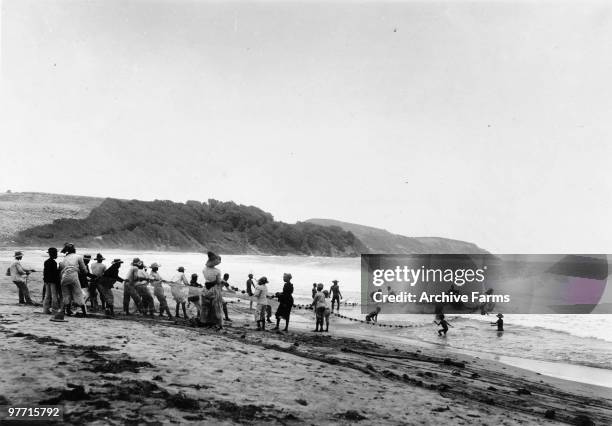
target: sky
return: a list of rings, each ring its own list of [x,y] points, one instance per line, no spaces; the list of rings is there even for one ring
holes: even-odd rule
[[[177,201],[215,199],[257,206],[290,223],[311,218],[330,218],[374,226],[410,236],[436,236],[466,240],[497,253],[612,253],[612,6],[603,2],[358,2],[90,1],[57,1],[3,0],[1,8],[0,146],[3,152],[0,170],[0,190],[50,192],[147,200],[166,199]]]

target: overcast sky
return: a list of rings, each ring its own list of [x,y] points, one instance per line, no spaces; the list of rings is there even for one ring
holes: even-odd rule
[[[565,4],[534,2],[349,3],[156,1],[2,1],[2,6],[2,108],[0,190],[53,192],[138,199],[204,200],[212,198],[259,206],[287,223],[314,217],[332,218],[380,227],[410,236],[440,236],[471,241],[494,252],[612,252],[612,4],[578,2]]]

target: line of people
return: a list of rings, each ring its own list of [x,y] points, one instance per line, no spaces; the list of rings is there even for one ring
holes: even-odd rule
[[[48,257],[43,265],[43,313],[54,314],[52,321],[64,321],[64,315],[75,315],[73,308],[81,309],[77,316],[87,316],[87,301],[92,311],[103,311],[109,316],[115,316],[114,294],[112,290],[117,282],[123,283],[123,314],[130,315],[130,302],[135,304],[137,311],[144,315],[154,316],[155,310],[154,298],[159,302],[159,316],[173,318],[162,284],[169,284],[175,304],[175,317],[180,318],[181,309],[184,319],[188,319],[186,303],[192,303],[197,309],[198,315],[193,319],[198,325],[222,328],[224,321],[231,322],[222,292],[235,293],[238,289],[229,285],[229,273],[222,274],[217,267],[221,262],[221,257],[210,251],[203,272],[204,284],[199,283],[197,274],[193,273],[188,281],[184,267],[180,266],[171,281],[163,279],[159,272],[161,264],[151,263],[149,272],[142,259],[134,258],[124,279],[118,273],[124,261],[115,258],[108,267],[103,263],[105,259],[99,252],[92,263],[91,255],[77,255],[75,245],[67,242],[59,253],[54,246],[47,250]],[[291,310],[294,305],[292,275],[286,272],[283,277],[283,291],[269,297],[267,288],[268,280],[265,276],[253,283],[253,275],[249,274],[247,289],[251,304],[255,303],[255,320],[260,330],[265,330],[266,322],[271,323],[271,306],[268,299],[277,298],[279,303],[276,315],[276,330],[278,330],[281,318],[285,320],[285,332],[288,328]],[[30,274],[37,271],[22,266],[23,252],[17,251],[14,255],[14,261],[7,271],[19,292],[19,303],[35,305],[30,296],[27,281]],[[65,254],[64,258],[58,263],[58,253]]]

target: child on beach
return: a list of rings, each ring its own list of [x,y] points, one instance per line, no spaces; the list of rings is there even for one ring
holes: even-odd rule
[[[259,278],[257,285],[255,289],[253,298],[256,303],[255,318],[257,325],[257,331],[261,330],[265,331],[266,319],[266,307],[268,304],[267,298],[268,290],[266,285],[268,282],[266,276]]]
[[[497,325],[497,331],[504,331],[503,324],[504,323],[503,318],[503,314],[499,313],[497,314],[498,320],[495,322],[491,322],[490,324],[491,326],[496,325]]]
[[[439,318],[439,322],[434,321],[435,325],[439,325],[443,328],[439,330],[438,331],[438,335],[442,337],[442,333],[443,333],[445,337],[448,330],[449,326],[453,327],[445,320],[445,318],[444,314],[440,314]]]
[[[316,292],[313,299],[312,306],[314,308],[316,316],[316,326],[314,332],[323,332],[323,327],[325,308],[326,310],[325,296],[323,292],[323,284],[319,283],[316,288]]]
[[[323,291],[325,298],[324,302],[325,304],[325,310],[323,315],[324,317],[326,327],[325,332],[329,332],[329,320],[331,312],[331,308],[332,306],[330,303],[330,295],[328,290],[324,290],[326,291]]]

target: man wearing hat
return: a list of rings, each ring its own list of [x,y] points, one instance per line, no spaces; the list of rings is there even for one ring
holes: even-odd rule
[[[97,287],[100,292],[102,298],[105,302],[105,309],[106,315],[114,316],[114,296],[112,290],[116,282],[125,282],[119,275],[119,269],[123,261],[117,258],[112,261],[110,266],[103,272],[101,277],[97,280]]]
[[[103,262],[104,258],[101,253],[97,253],[95,258],[95,262],[91,264],[90,268],[93,278],[90,280],[88,290],[89,294],[89,298],[92,305],[92,308],[97,307],[97,296],[99,292],[100,298],[100,305],[103,310],[105,309],[105,302],[104,298],[103,293],[98,287],[98,282],[100,278],[105,272],[107,267]]]
[[[133,260],[130,266],[130,269],[124,281],[123,296],[123,308],[125,315],[130,315],[129,309],[130,299],[133,300],[139,312],[142,312],[141,305],[141,299],[136,289],[136,284],[140,281],[138,265],[142,262],[137,256]]]
[[[9,267],[11,279],[18,289],[19,299],[19,304],[25,304],[32,305],[34,304],[30,297],[29,290],[27,284],[27,278],[30,273],[35,271],[31,269],[24,268],[21,263],[24,254],[20,251],[16,251],[14,254],[14,261]]]
[[[329,288],[332,294],[331,307],[331,312],[335,311],[334,310],[334,302],[337,302],[337,309],[339,312],[340,302],[342,298],[339,287],[338,280],[334,280],[332,281],[333,285]]]
[[[50,247],[47,252],[49,257],[44,263],[43,276],[43,280],[45,288],[45,294],[43,302],[43,313],[47,314],[56,313],[62,308],[61,297],[61,280],[57,262],[58,252],[57,248],[53,247]]]
[[[88,270],[82,257],[76,254],[76,247],[71,243],[66,243],[61,252],[66,254],[59,267],[61,278],[61,288],[63,300],[63,305],[67,315],[72,315],[71,306],[71,301],[81,309],[84,317],[87,313],[83,297],[83,293],[81,289],[81,285],[80,276],[87,276]]]

